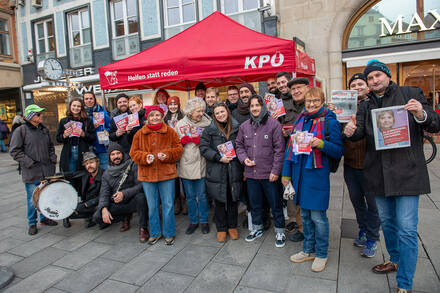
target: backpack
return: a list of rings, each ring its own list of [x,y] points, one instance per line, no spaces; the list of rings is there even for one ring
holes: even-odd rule
[[[327,156],[329,163],[330,172],[332,173],[336,173],[340,163],[341,159],[342,158],[336,159],[332,157],[328,156]],[[325,140],[329,141],[329,123],[327,119],[325,122]]]
[[[5,134],[9,133],[9,129],[7,125],[3,122],[0,122],[0,132],[5,133]]]

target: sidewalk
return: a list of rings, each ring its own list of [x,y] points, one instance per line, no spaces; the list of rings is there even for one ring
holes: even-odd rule
[[[130,231],[119,233],[120,222],[102,231],[96,228],[84,229],[82,220],[72,220],[72,227],[66,230],[61,223],[56,227],[40,227],[37,236],[27,236],[25,194],[24,187],[16,170],[16,166],[8,154],[0,153],[0,261],[0,266],[7,266],[15,271],[16,278],[3,292],[125,292],[258,292],[396,292],[395,274],[379,275],[370,272],[371,267],[384,261],[387,255],[382,237],[376,256],[370,259],[361,257],[359,248],[353,247],[352,242],[357,233],[354,212],[343,182],[342,169],[331,177],[331,200],[328,215],[330,223],[330,237],[329,260],[324,273],[311,272],[311,262],[294,264],[289,261],[289,256],[301,249],[301,245],[287,240],[285,248],[274,248],[275,237],[272,230],[250,244],[243,240],[248,230],[240,229],[240,240],[217,244],[215,226],[211,223],[211,233],[202,235],[199,229],[190,237],[184,233],[188,223],[188,216],[176,216],[177,234],[175,246],[166,246],[162,239],[154,246],[139,243],[135,217]],[[414,283],[413,292],[440,292],[440,160],[438,156],[429,166],[432,194],[420,197],[419,224],[419,256]]]

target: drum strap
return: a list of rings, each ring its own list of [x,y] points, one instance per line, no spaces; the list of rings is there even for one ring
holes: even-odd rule
[[[117,188],[116,192],[119,192],[122,186],[128,177],[128,175],[130,171],[133,164],[133,160],[127,167],[124,171],[124,172],[120,181]]]

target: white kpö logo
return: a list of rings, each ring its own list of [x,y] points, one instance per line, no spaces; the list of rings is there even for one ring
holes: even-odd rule
[[[260,68],[264,67],[262,66],[270,61],[271,66],[276,67],[278,67],[282,65],[284,60],[284,56],[281,52],[276,52],[274,55],[270,56],[271,55],[250,56],[246,56],[245,62],[244,69],[249,69],[249,65],[252,69],[257,69],[257,66],[255,62],[258,61],[258,68]],[[278,56],[278,62],[277,59],[277,54]]]
[[[107,71],[105,72],[104,73],[104,74],[106,78],[110,85],[114,85],[118,83],[117,75],[117,71]]]

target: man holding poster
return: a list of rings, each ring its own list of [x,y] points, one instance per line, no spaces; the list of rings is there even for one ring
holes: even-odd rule
[[[421,89],[412,87],[400,87],[391,80],[391,72],[385,64],[374,59],[368,62],[364,72],[369,87],[371,91],[365,101],[359,104],[358,111],[344,129],[344,134],[354,141],[366,137],[366,152],[364,164],[365,191],[367,195],[374,195],[375,197],[385,239],[387,251],[390,255],[390,261],[373,267],[374,273],[386,273],[397,271],[397,282],[398,292],[406,292],[412,288],[413,278],[415,272],[418,252],[417,231],[419,195],[430,193],[430,182],[423,152],[423,131],[434,133],[440,131],[440,118],[428,104]],[[373,119],[373,110],[394,106],[402,106],[407,112],[410,146],[384,150],[376,149]]]

